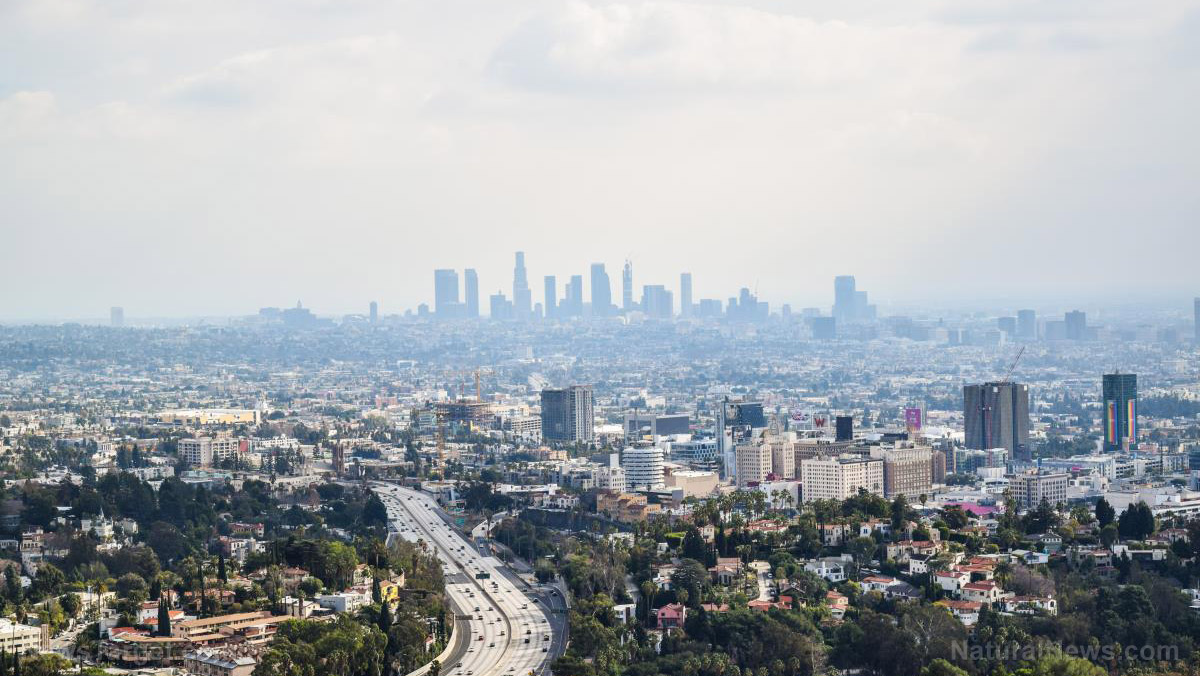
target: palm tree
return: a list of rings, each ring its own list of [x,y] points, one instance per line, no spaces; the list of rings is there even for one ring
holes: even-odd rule
[[[1007,561],[999,561],[994,570],[994,577],[997,584],[1003,588],[1007,588],[1012,576],[1013,570],[1012,564]]]

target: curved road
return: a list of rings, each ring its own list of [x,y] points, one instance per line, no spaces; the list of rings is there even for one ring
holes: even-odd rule
[[[502,562],[491,556],[485,556],[446,524],[434,499],[425,493],[377,481],[371,486],[387,508],[391,528],[398,536],[411,541],[423,541],[429,544],[442,562],[446,577],[446,591],[452,606],[459,614],[456,626],[455,648],[441,668],[441,673],[453,676],[549,676],[548,664],[560,642],[555,640],[555,630],[541,604],[523,592],[504,574]],[[481,573],[489,577],[478,578]]]

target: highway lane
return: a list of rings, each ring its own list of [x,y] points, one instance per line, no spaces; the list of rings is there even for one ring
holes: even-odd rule
[[[426,541],[440,558],[447,576],[447,592],[452,604],[466,620],[470,647],[459,662],[443,665],[442,672],[454,676],[507,676],[548,675],[549,659],[562,644],[541,604],[529,596],[504,572],[502,563],[494,557],[482,554],[443,521],[440,510],[432,497],[420,492],[384,483],[376,483],[371,486],[387,507],[392,530],[409,541]]]

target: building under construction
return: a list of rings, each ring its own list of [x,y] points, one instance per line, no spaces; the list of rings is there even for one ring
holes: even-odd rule
[[[1007,449],[1011,458],[1022,460],[1031,460],[1029,402],[1028,385],[1003,381],[964,386],[965,447],[969,449],[986,450],[998,448]]]
[[[495,423],[495,414],[490,403],[471,400],[458,400],[447,402],[436,402],[432,404],[432,408],[439,421],[443,424],[451,427],[455,427],[469,424],[473,429],[491,429]]]

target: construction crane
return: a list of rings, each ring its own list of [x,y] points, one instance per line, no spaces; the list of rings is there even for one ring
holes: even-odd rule
[[[437,430],[436,445],[438,464],[438,468],[443,479],[445,475],[445,452],[446,448],[445,439],[445,429],[444,416],[440,408],[435,408],[435,416],[437,423]]]
[[[478,402],[482,402],[481,379],[481,375],[485,374],[490,375],[493,371],[489,368],[477,368],[474,372],[476,395],[476,399]]]
[[[1003,378],[1000,382],[1003,383],[1010,383],[1011,376],[1018,364],[1027,346],[1022,345],[1018,353],[1012,362]]]

